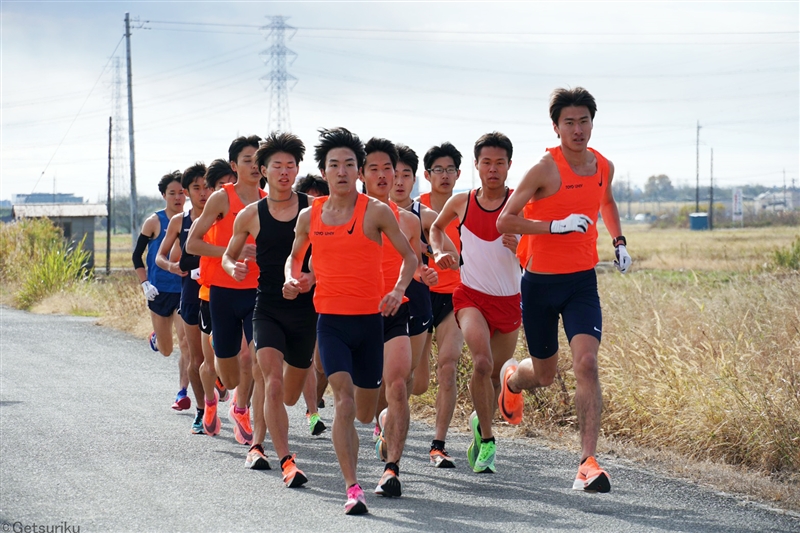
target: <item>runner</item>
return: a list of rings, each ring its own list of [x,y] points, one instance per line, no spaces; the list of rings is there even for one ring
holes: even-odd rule
[[[317,436],[321,434],[327,429],[320,417],[318,409],[326,407],[323,396],[328,384],[328,382],[319,359],[319,352],[318,347],[315,343],[312,371],[308,373],[303,395],[307,407],[306,414],[312,436]],[[298,179],[295,184],[295,191],[313,197],[328,196],[329,190],[327,182],[319,176],[309,174],[306,176]]]
[[[428,330],[429,344],[435,329],[438,356],[437,367],[438,390],[436,400],[435,434],[430,451],[430,462],[432,466],[440,468],[452,468],[456,465],[445,449],[445,440],[454,411],[457,397],[456,376],[457,363],[461,355],[464,342],[463,335],[456,322],[453,310],[453,292],[460,282],[459,271],[441,268],[432,264],[438,275],[438,284],[430,288],[433,320]],[[460,175],[461,153],[448,141],[439,146],[434,146],[424,155],[425,177],[430,183],[432,192],[420,195],[419,202],[438,214],[452,195],[455,184]],[[447,234],[458,250],[460,246],[457,220],[453,220],[447,228]]]
[[[285,486],[293,488],[307,483],[306,475],[297,468],[295,455],[290,453],[288,438],[288,418],[285,405],[294,405],[301,395],[312,360],[316,338],[317,315],[313,303],[313,274],[308,273],[307,260],[300,278],[302,292],[293,300],[283,299],[284,270],[294,239],[294,228],[299,212],[309,206],[309,197],[302,193],[294,193],[292,188],[306,149],[301,140],[291,133],[271,133],[255,153],[256,164],[268,182],[268,196],[240,211],[234,223],[233,235],[223,256],[222,265],[226,272],[238,281],[244,280],[249,270],[246,261],[237,261],[248,237],[254,238],[257,246],[256,259],[259,269],[258,289],[253,320],[256,361],[254,368],[256,388],[255,396],[264,395],[263,416],[276,452],[279,457]],[[257,415],[252,448],[258,460],[266,461],[262,445],[266,431]]]
[[[346,514],[362,514],[367,512],[366,501],[356,475],[359,444],[354,419],[367,423],[373,420],[383,369],[383,336],[382,317],[396,314],[402,302],[403,294],[417,266],[415,255],[389,207],[357,192],[356,183],[365,159],[364,147],[359,138],[344,128],[321,130],[320,143],[316,146],[315,158],[324,177],[329,183],[331,196],[315,199],[311,209],[304,210],[298,218],[292,252],[286,264],[284,294],[289,299],[296,298],[301,289],[301,267],[309,245],[313,245],[313,263],[317,281],[314,302],[318,314],[317,335],[322,363],[334,394],[335,412],[332,440],[347,489]],[[401,273],[394,287],[385,289],[381,268],[381,245],[384,235],[403,256]]]
[[[453,292],[453,305],[457,321],[473,359],[473,372],[469,387],[475,411],[469,419],[474,439],[467,450],[468,462],[475,473],[495,473],[496,445],[492,430],[492,421],[499,391],[501,366],[514,355],[521,320],[520,299],[520,268],[516,253],[518,239],[516,235],[499,233],[496,227],[497,219],[511,192],[505,184],[510,166],[513,149],[511,141],[502,133],[494,132],[480,136],[474,147],[475,163],[481,182],[481,188],[452,196],[447,202],[431,228],[431,242],[437,265],[442,268],[460,269],[461,282]],[[457,249],[444,231],[456,217],[460,222],[461,250]]]
[[[171,218],[175,215],[183,212],[185,197],[181,181],[182,174],[177,170],[162,177],[158,185],[159,191],[166,202],[165,209],[157,211],[145,220],[132,255],[132,262],[150,310],[151,322],[154,330],[149,336],[149,345],[153,351],[158,351],[165,356],[170,356],[173,350],[172,328],[174,327],[179,341],[180,356],[179,363],[179,381],[180,389],[171,408],[180,411],[191,408],[191,401],[187,394],[189,379],[187,369],[189,362],[189,354],[181,322],[175,320],[180,301],[181,283],[181,276],[164,270],[156,265],[156,257]],[[141,259],[147,247],[147,269]]]
[[[235,389],[229,412],[237,443],[251,445],[253,436],[248,405],[251,396],[253,383],[252,370],[254,356],[252,338],[252,314],[254,309],[259,266],[255,263],[255,243],[250,240],[245,244],[240,259],[246,262],[249,272],[242,281],[233,280],[221,267],[221,257],[232,235],[234,219],[246,206],[265,196],[264,191],[259,188],[261,176],[253,158],[261,138],[255,135],[248,137],[238,137],[229,146],[229,157],[231,168],[237,175],[236,185],[224,184],[222,190],[212,194],[208,200],[202,214],[193,224],[188,237],[186,247],[189,253],[213,258],[202,272],[203,280],[210,285],[209,306],[214,337],[215,365],[217,375],[227,389]],[[254,397],[253,402],[257,415],[263,411],[263,397]],[[211,243],[203,240],[213,224],[215,230],[210,234]],[[242,349],[242,333],[248,349]]]
[[[197,219],[202,212],[209,192],[205,185],[204,177],[206,170],[204,163],[197,163],[184,171],[181,182],[185,195],[189,197],[192,206],[191,210],[174,215],[170,221],[156,257],[156,263],[158,267],[181,276],[181,296],[179,309],[189,354],[188,377],[195,395],[197,413],[191,428],[192,433],[199,434],[203,433],[204,392],[199,370],[203,360],[201,333],[198,326],[199,318],[199,284],[196,279],[200,272],[189,272],[181,270],[179,259],[192,221]],[[173,254],[175,242],[178,242],[180,249]]]
[[[411,346],[409,338],[409,299],[404,296],[403,302],[395,315],[383,318],[383,377],[376,410],[379,431],[376,447],[377,457],[386,463],[383,476],[375,490],[377,494],[399,497],[402,492],[399,476],[399,462],[405,445],[410,419],[408,400],[412,361]],[[398,161],[397,151],[393,143],[385,139],[372,138],[365,145],[366,158],[360,174],[369,196],[390,207],[407,241],[418,257],[420,248],[418,219],[389,200],[389,194],[394,185],[395,168]],[[390,243],[384,242],[382,246],[382,268],[385,288],[394,286],[398,279],[404,258]]]
[[[558,321],[561,317],[572,354],[576,385],[575,400],[581,439],[581,462],[572,489],[590,492],[610,492],[610,477],[597,463],[595,456],[602,409],[602,398],[598,373],[597,354],[601,338],[602,317],[594,268],[598,261],[596,224],[599,211],[613,240],[617,258],[615,265],[624,275],[631,263],[611,187],[614,171],[613,164],[588,146],[596,110],[595,99],[584,88],[556,89],[550,97],[550,114],[554,129],[560,139],[560,146],[548,149],[540,161],[529,170],[501,213],[497,225],[499,231],[531,235],[526,266],[521,285],[524,325],[530,356],[517,365],[512,359],[502,371],[502,388],[499,401],[501,413],[510,423],[521,422],[523,406],[521,391],[552,385],[557,370],[558,354]],[[529,201],[533,199],[528,220],[519,214]]]
[[[218,401],[225,402],[229,399],[229,393],[217,377],[214,363],[215,355],[212,347],[211,328],[211,317],[209,303],[210,287],[203,277],[203,272],[208,270],[208,266],[214,258],[197,256],[188,253],[183,243],[180,261],[180,268],[184,271],[192,271],[199,268],[199,317],[198,324],[201,334],[201,341],[203,360],[199,370],[205,396],[205,406],[203,420],[203,432],[208,435],[213,436],[219,433],[221,425],[217,412]],[[236,183],[236,176],[227,161],[220,159],[216,159],[209,165],[205,175],[205,184],[208,192],[221,190],[225,183]],[[207,242],[214,229],[213,225],[205,237]]]
[[[394,185],[389,196],[398,206],[411,212],[419,218],[421,244],[424,249],[420,257],[420,280],[413,279],[406,291],[406,295],[409,299],[409,332],[412,353],[411,374],[409,394],[420,395],[427,391],[430,381],[429,356],[431,346],[428,331],[432,318],[430,291],[429,287],[438,284],[438,274],[435,268],[428,268],[428,238],[431,225],[438,214],[411,197],[415,182],[419,159],[415,152],[407,146],[397,143],[398,159],[395,171]]]

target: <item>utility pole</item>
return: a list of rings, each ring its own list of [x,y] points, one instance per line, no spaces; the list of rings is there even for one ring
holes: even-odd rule
[[[138,203],[136,185],[135,162],[134,137],[133,103],[132,90],[132,68],[131,64],[130,29],[130,15],[126,12],[125,18],[126,53],[127,61],[127,80],[128,102],[128,122],[129,144],[130,170],[130,186],[131,230],[132,246],[134,246],[138,236]]]
[[[122,62],[120,57],[114,57],[113,64],[112,95],[113,123],[113,139],[112,143],[113,147],[112,166],[112,202],[124,194],[128,189],[126,172],[124,163],[125,155],[124,138],[125,134],[124,129],[124,123],[122,107]],[[115,234],[117,221],[116,217],[112,217],[111,222],[111,228]]]
[[[699,212],[699,198],[700,194],[699,177],[699,136],[701,127],[698,119],[697,126],[696,149],[696,207],[695,212]]]
[[[628,220],[632,220],[631,209],[631,188],[630,175],[628,172],[627,179],[627,183],[626,181],[627,187],[627,218]]]
[[[259,79],[267,82],[266,87],[270,92],[270,105],[268,121],[268,131],[286,132],[291,131],[289,112],[287,82],[297,82],[297,78],[287,72],[287,55],[293,56],[292,63],[297,54],[285,46],[286,34],[287,30],[293,30],[289,38],[290,40],[296,32],[296,28],[285,24],[289,17],[279,16],[267,16],[270,21],[267,25],[261,27],[262,31],[266,32],[266,37],[271,40],[271,46],[260,53],[265,64],[271,68],[270,72]]]
[[[112,131],[113,133],[112,117],[109,117],[108,150],[108,164],[107,187],[107,221],[106,256],[106,275],[110,274],[110,250],[111,234],[112,206],[111,198],[112,184]]]
[[[784,211],[785,213],[788,207],[787,198],[786,176],[785,171],[785,167],[783,170],[783,197]]]
[[[713,231],[713,195],[714,191],[713,178],[713,148],[711,148],[711,164],[710,175],[709,200],[708,223],[708,229]]]

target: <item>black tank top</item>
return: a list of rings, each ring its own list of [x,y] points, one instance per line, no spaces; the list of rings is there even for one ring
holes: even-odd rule
[[[285,300],[282,295],[282,288],[285,281],[284,271],[287,258],[291,253],[295,235],[294,231],[297,220],[297,215],[291,220],[284,222],[276,220],[270,213],[267,198],[263,198],[257,203],[260,229],[256,240],[257,250],[256,259],[260,272],[258,282],[258,298],[278,304],[284,304],[292,306],[313,307],[313,289],[307,293],[301,294],[293,301]],[[295,193],[298,197],[298,215],[301,210],[309,206],[308,196],[303,193]],[[303,271],[309,272],[308,265],[310,254],[310,248],[304,260]]]
[[[188,266],[192,269],[199,268],[199,256],[191,256],[185,252],[185,244],[193,221],[190,215],[192,211],[186,211],[183,215],[181,229],[179,236],[179,241],[182,254],[181,268]],[[186,295],[190,298],[197,298],[199,291],[199,285],[196,280],[192,279],[190,274],[181,278],[182,290],[182,294]],[[183,258],[184,253],[187,257]]]
[[[432,250],[425,236],[424,231],[422,227],[421,214],[421,205],[419,201],[414,201],[409,208],[410,212],[417,216],[420,222],[420,241],[425,245],[427,253],[432,253]],[[428,264],[429,257],[423,254],[421,258],[422,262],[427,266]]]

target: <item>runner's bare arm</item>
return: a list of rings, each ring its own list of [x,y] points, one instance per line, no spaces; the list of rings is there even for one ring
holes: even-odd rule
[[[258,222],[258,217],[257,204],[254,203],[249,205],[237,215],[234,221],[233,232],[231,239],[222,257],[222,267],[229,275],[237,281],[241,281],[245,279],[249,271],[248,261],[250,258],[246,256],[242,258],[248,236],[252,234],[253,224]]]
[[[539,221],[529,220],[524,217],[522,212],[528,201],[535,197],[537,193],[545,188],[549,181],[555,179],[560,181],[555,163],[547,155],[526,173],[519,185],[514,191],[501,212],[497,221],[497,228],[500,233],[507,234],[543,234],[550,233],[550,221]]]
[[[612,239],[622,235],[620,216],[617,204],[613,195],[612,186],[612,182],[614,174],[614,168],[613,163],[609,160],[609,172],[607,188],[603,197],[601,200],[600,211],[604,223]]]
[[[376,202],[369,205],[368,210],[373,210],[378,229],[382,232],[392,245],[403,257],[403,261],[400,274],[394,287],[384,296],[379,305],[379,311],[385,316],[395,315],[402,302],[403,296],[416,271],[418,262],[417,255],[411,246],[408,239],[401,229],[392,211],[387,205]]]
[[[208,257],[221,257],[225,251],[225,247],[213,245],[204,241],[203,238],[208,231],[218,218],[224,217],[227,213],[229,208],[228,196],[224,189],[213,193],[209,198],[200,216],[193,223],[189,232],[186,243],[186,251],[191,254]]]
[[[310,246],[309,234],[310,228],[311,206],[301,211],[296,222],[295,233],[295,238],[292,246],[292,250],[286,262],[285,269],[285,282],[283,286],[283,294],[284,298],[291,300],[296,298],[301,292],[301,284],[299,280],[301,276],[302,264],[309,246]]]
[[[445,232],[447,227],[456,217],[462,217],[466,207],[469,196],[469,192],[453,195],[445,204],[437,217],[431,227],[430,234],[430,242],[436,264],[442,269],[448,269],[457,270],[459,266],[459,253],[455,245]]]

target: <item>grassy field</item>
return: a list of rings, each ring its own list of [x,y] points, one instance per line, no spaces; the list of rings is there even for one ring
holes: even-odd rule
[[[703,231],[651,229],[643,224],[624,227],[633,261],[632,271],[624,277],[608,266],[614,255],[607,232],[600,227],[598,281],[604,317],[604,335],[599,356],[604,405],[600,454],[615,453],[667,466],[667,470],[715,484],[723,490],[742,490],[792,509],[800,508],[800,272],[776,265],[776,250],[788,251],[800,236],[797,226]],[[38,312],[68,312],[98,316],[100,323],[131,332],[144,338],[150,329],[144,299],[130,270],[87,283],[72,284],[34,305]],[[556,385],[526,396],[525,419],[519,429],[499,424],[500,435],[526,435],[551,440],[556,445],[578,449],[574,404],[574,379],[562,332],[562,353]],[[460,366],[459,403],[452,426],[464,428],[471,408],[467,387],[470,365],[466,350]],[[113,236],[112,267],[130,268],[130,236]],[[413,400],[416,417],[430,417],[436,385],[434,376],[428,393]],[[12,304],[20,281],[19,276],[3,275],[2,301]],[[522,338],[517,351],[518,360],[527,355]],[[97,234],[95,242],[105,250],[105,235]],[[104,254],[98,252],[95,264],[104,266]]]

